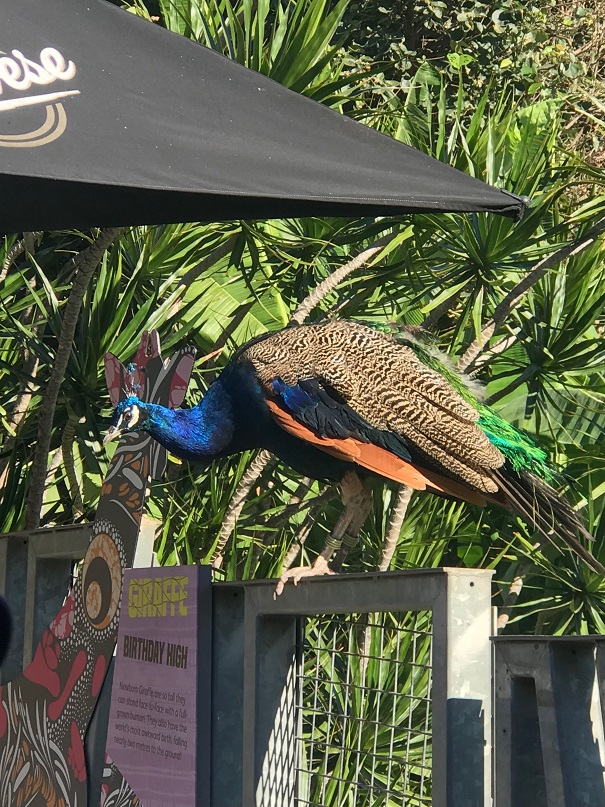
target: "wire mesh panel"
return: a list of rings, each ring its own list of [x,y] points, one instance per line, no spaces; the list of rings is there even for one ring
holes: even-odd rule
[[[452,807],[491,807],[491,571],[453,568],[415,570],[369,575],[310,578],[276,596],[273,581],[238,584],[244,595],[238,618],[233,620],[235,651],[231,668],[236,674],[241,663],[243,698],[233,703],[233,677],[225,677],[225,658],[218,667],[213,692],[218,722],[229,727],[222,749],[217,742],[215,761],[229,759],[229,773],[213,791],[215,807],[311,807],[424,807],[432,803]],[[237,587],[224,583],[227,603],[238,602]],[[236,720],[228,724],[224,718],[236,710],[242,725],[238,741]]]
[[[419,807],[431,804],[431,751],[432,615],[429,610],[420,612],[326,615],[304,619],[299,648],[298,713],[298,806],[319,805],[326,807]]]

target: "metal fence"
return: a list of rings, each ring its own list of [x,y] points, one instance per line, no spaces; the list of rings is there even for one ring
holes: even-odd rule
[[[199,693],[211,703],[212,744],[210,750],[212,791],[210,807],[486,807],[527,807],[605,807],[605,637],[498,637],[491,641],[491,573],[465,569],[438,569],[371,575],[348,575],[308,579],[273,599],[274,581],[213,584],[212,692]],[[69,587],[74,564],[84,555],[90,538],[89,525],[0,536],[0,588],[10,600],[15,616],[14,650],[1,672],[8,681],[31,659],[32,648],[60,606]],[[112,666],[86,739],[90,804],[98,804],[109,707]],[[155,524],[147,523],[141,534],[135,565],[150,565]],[[492,725],[492,686],[495,694]],[[492,755],[492,727],[496,748]],[[492,763],[496,774],[492,789]]]
[[[478,807],[491,804],[491,612],[490,572],[450,569],[308,579],[273,599],[274,582],[223,583],[213,586],[213,680],[212,807],[308,807],[422,807],[429,804],[452,807]]]
[[[503,636],[494,638],[495,731],[496,747],[495,804],[499,807],[605,807],[605,636]]]
[[[487,807],[491,802],[491,572],[462,569],[440,569],[306,579],[274,600],[274,581],[213,584],[212,692],[200,693],[211,701],[211,807],[426,807]],[[32,647],[59,607],[68,589],[73,563],[84,555],[88,541],[88,527],[0,537],[0,588],[5,590],[17,615],[16,643],[11,662],[17,670],[31,658]],[[98,804],[111,681],[111,668],[86,740],[90,778],[89,804]],[[152,525],[139,541],[150,552],[153,535]]]
[[[378,613],[374,614],[326,615],[304,620],[302,641],[299,645],[298,715],[299,719],[297,776],[298,782],[298,805],[351,805],[366,807],[382,804],[422,807],[431,804],[431,735],[432,633],[431,612],[424,611],[405,614]]]

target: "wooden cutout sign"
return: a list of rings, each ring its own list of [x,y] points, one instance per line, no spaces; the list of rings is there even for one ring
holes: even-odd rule
[[[21,807],[28,805],[51,805],[55,807],[85,807],[87,799],[86,773],[83,739],[94,710],[116,641],[123,570],[132,566],[149,481],[162,475],[166,464],[166,451],[146,433],[125,434],[117,448],[103,484],[89,547],[77,581],[36,648],[31,664],[14,680],[0,687],[0,806]],[[132,393],[149,402],[176,407],[183,401],[195,354],[192,348],[183,349],[166,362],[162,360],[157,332],[143,334],[137,355],[126,367],[110,354],[105,358],[106,377],[113,404]],[[123,807],[140,803],[114,767],[108,762],[108,776],[104,782],[101,803]]]

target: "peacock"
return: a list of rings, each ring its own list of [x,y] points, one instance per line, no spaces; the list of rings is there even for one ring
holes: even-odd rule
[[[364,480],[374,476],[444,497],[477,505],[495,504],[518,514],[548,540],[560,539],[575,551],[592,569],[602,574],[605,570],[577,538],[589,536],[571,505],[555,491],[557,475],[544,450],[482,402],[482,386],[460,372],[422,334],[404,326],[377,326],[340,319],[330,319],[317,323],[293,326],[257,337],[238,349],[201,401],[191,409],[169,409],[129,395],[115,407],[106,442],[128,431],[145,430],[180,459],[206,462],[249,449],[265,448],[305,477],[339,482],[345,510],[313,565],[288,570],[281,578],[280,591],[288,578],[296,582],[305,575],[330,573],[339,567],[371,510],[371,493]]]

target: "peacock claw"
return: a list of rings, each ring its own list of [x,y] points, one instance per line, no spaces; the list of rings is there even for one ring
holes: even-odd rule
[[[283,591],[286,583],[290,580],[297,586],[299,581],[305,577],[329,575],[333,575],[336,573],[329,566],[324,557],[320,555],[311,566],[305,566],[295,567],[283,572],[278,582],[273,595],[274,601]]]

